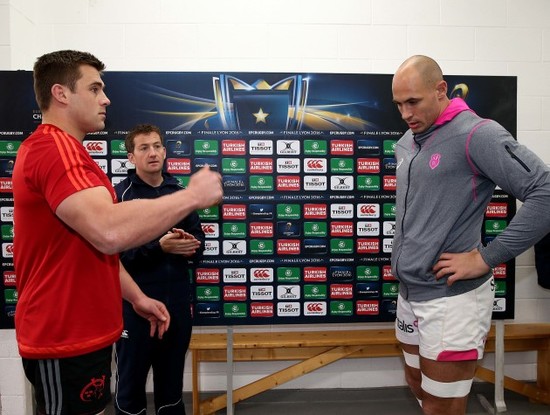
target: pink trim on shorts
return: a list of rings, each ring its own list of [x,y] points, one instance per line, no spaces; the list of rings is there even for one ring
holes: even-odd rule
[[[478,360],[478,352],[475,348],[470,350],[462,351],[449,351],[443,350],[437,357],[437,361],[461,361],[474,360]]]

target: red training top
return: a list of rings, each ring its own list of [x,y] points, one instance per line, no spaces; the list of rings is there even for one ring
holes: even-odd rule
[[[38,359],[72,357],[95,351],[114,343],[119,338],[122,328],[122,308],[118,255],[107,255],[100,252],[56,216],[55,212],[60,203],[69,196],[81,190],[98,186],[107,187],[116,203],[116,195],[108,178],[89,155],[82,144],[73,137],[53,125],[43,124],[20,145],[13,173],[14,215],[14,262],[18,295],[15,317],[16,335],[21,357]]]

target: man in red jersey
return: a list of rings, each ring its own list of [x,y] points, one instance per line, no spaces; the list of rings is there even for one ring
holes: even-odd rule
[[[17,340],[26,375],[34,386],[38,414],[102,414],[110,397],[111,355],[112,345],[120,336],[122,328],[121,296],[130,302],[139,314],[150,321],[152,336],[157,330],[160,337],[169,328],[169,316],[163,304],[144,295],[119,262],[118,252],[141,245],[165,232],[192,211],[219,203],[222,197],[221,176],[205,168],[192,176],[187,189],[153,200],[138,200],[117,204],[116,196],[108,178],[87,153],[82,143],[86,134],[105,128],[106,109],[110,102],[105,93],[101,74],[105,65],[90,53],[66,50],[49,53],[38,58],[34,66],[34,85],[37,102],[42,112],[42,124],[20,146],[13,173],[14,213],[14,261],[19,299],[15,319]]]

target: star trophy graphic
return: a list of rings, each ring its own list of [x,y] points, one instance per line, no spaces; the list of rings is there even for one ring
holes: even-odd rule
[[[300,130],[304,121],[305,109],[307,103],[309,80],[299,75],[290,76],[271,85],[263,79],[259,79],[251,85],[246,82],[233,76],[224,74],[213,78],[213,84],[215,100],[219,120],[224,129],[233,130]]]

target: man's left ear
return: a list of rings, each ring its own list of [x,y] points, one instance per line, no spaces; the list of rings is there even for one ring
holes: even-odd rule
[[[436,88],[437,89],[438,99],[442,99],[447,96],[447,85],[446,81],[443,80],[439,82]]]

